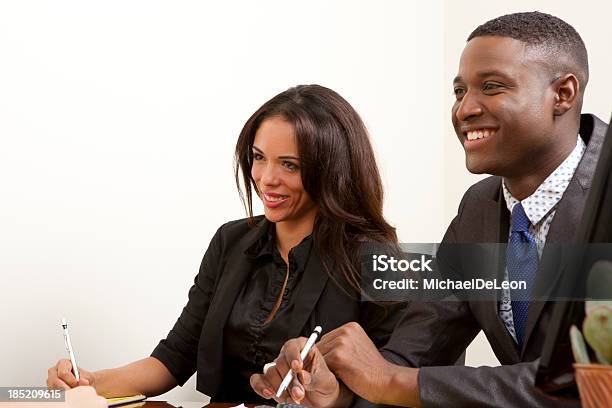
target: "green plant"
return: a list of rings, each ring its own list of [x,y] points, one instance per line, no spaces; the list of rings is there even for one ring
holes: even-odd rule
[[[612,262],[608,260],[599,260],[593,264],[589,272],[587,282],[587,294],[592,299],[607,299],[605,300],[586,300],[585,305],[586,316],[583,322],[582,333],[573,325],[570,330],[570,338],[575,361],[580,364],[591,364],[587,344],[592,348],[595,359],[602,365],[612,365],[612,299],[612,266]]]
[[[586,301],[585,306],[586,316],[583,323],[583,329],[584,337],[574,324],[570,330],[570,338],[575,361],[580,364],[591,364],[589,353],[585,341],[593,350],[598,363],[606,365],[610,365],[612,361],[612,301]]]

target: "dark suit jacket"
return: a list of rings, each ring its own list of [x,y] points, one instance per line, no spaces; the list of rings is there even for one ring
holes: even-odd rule
[[[197,369],[197,389],[214,399],[223,381],[223,330],[235,300],[253,267],[253,258],[244,254],[267,230],[267,221],[261,216],[255,218],[257,227],[250,227],[245,219],[227,223],[220,227],[213,238],[203,258],[200,269],[190,290],[188,302],[167,338],[161,341],[152,354],[165,365],[182,386]],[[404,305],[400,304],[392,305],[386,308],[372,303],[361,303],[358,298],[347,295],[348,284],[343,290],[329,278],[314,248],[299,283],[295,289],[297,302],[291,313],[291,328],[279,342],[280,346],[287,340],[302,336],[309,336],[317,325],[322,325],[324,333],[352,321],[357,321],[365,328],[373,341],[381,347],[387,342],[394,327],[401,316]]]
[[[498,315],[498,301],[484,301],[440,302],[421,302],[411,304],[382,352],[391,361],[406,366],[421,367],[418,380],[421,401],[425,407],[471,407],[478,406],[507,407],[550,406],[554,404],[533,386],[537,365],[551,317],[553,303],[540,301],[530,304],[523,348],[518,348]],[[535,284],[536,293],[546,294],[550,284],[556,282],[565,260],[548,251],[548,243],[571,242],[579,222],[606,131],[606,124],[591,115],[582,115],[580,133],[588,147],[572,179],[559,204],[548,234]],[[457,215],[448,228],[441,245],[456,243],[490,243],[507,242],[510,221],[502,191],[500,177],[490,177],[470,187],[461,201]],[[473,368],[452,365],[481,329],[483,330],[502,366]]]

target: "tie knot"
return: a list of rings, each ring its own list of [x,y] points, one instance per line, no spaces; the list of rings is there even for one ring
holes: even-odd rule
[[[523,207],[521,203],[517,203],[513,208],[512,213],[512,232],[528,232],[530,227],[531,223],[525,212]]]

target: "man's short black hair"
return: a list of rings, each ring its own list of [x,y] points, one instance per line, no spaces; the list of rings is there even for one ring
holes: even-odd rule
[[[476,28],[468,37],[468,42],[474,38],[485,36],[494,36],[507,37],[524,42],[528,46],[543,52],[550,64],[556,75],[566,72],[573,72],[579,80],[582,94],[588,80],[588,57],[585,45],[577,31],[569,24],[559,18],[548,14],[535,11],[509,14],[490,20]]]

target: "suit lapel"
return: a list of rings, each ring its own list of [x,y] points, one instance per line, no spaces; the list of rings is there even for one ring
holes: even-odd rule
[[[226,322],[238,294],[252,270],[253,262],[249,257],[245,256],[243,252],[236,248],[228,258],[227,262],[224,268],[224,273],[220,278],[217,288],[210,306],[207,321],[215,322],[219,328],[223,328]]]
[[[480,272],[481,276],[496,278],[500,283],[504,278],[505,260],[505,246],[498,243],[507,243],[509,227],[509,214],[501,191],[501,178],[495,190],[490,197],[484,197],[479,204],[480,209],[481,225],[477,230],[482,238],[480,242],[484,242],[489,247],[487,251],[490,255],[490,260],[483,263],[481,259],[478,263],[488,270]],[[518,362],[519,356],[516,344],[499,316],[499,303],[495,300],[485,302],[478,302],[470,307],[479,307],[486,314],[485,318],[480,320],[482,328],[490,341],[498,358],[503,361]],[[495,268],[492,277],[491,267]]]
[[[299,337],[318,300],[327,284],[329,277],[315,248],[314,243],[304,271],[302,280],[296,288],[296,292],[295,296],[300,301],[295,303],[295,307],[291,313],[291,328],[287,338],[292,338]]]
[[[534,300],[530,305],[526,324],[522,355],[524,354],[531,335],[535,332],[537,322],[551,292],[556,286],[570,257],[567,249],[563,250],[562,245],[573,243],[576,230],[582,216],[584,205],[586,200],[605,134],[606,124],[591,115],[582,115],[580,133],[587,143],[587,147],[572,179],[559,203],[547,237],[539,268],[537,273],[533,296]]]
[[[204,389],[207,394],[214,396],[220,387],[223,376],[223,331],[229,315],[238,294],[253,268],[252,259],[243,252],[252,245],[266,230],[263,223],[248,232],[236,242],[230,242],[228,251],[223,255],[224,263],[219,266],[220,270],[215,290],[202,329],[198,346],[198,389]]]
[[[486,202],[483,209],[483,227],[485,231],[484,235],[485,239],[484,242],[496,243],[503,242],[507,242],[509,225],[508,217],[506,213],[507,211],[503,197],[501,197],[501,183],[499,189],[494,199],[488,200]]]
[[[216,356],[222,356],[222,333],[236,298],[253,268],[253,260],[243,252],[262,236],[267,230],[262,223],[256,228],[250,231],[240,240],[228,254],[216,287],[203,328],[200,347],[207,351],[209,361],[216,360],[220,368],[222,362]]]
[[[571,181],[559,204],[548,234],[538,269],[529,307],[521,356],[525,353],[526,347],[550,295],[568,261],[568,252],[562,247],[571,242],[582,211],[582,206],[586,193],[575,180]]]
[[[494,324],[493,333],[495,333],[496,340],[502,345],[501,350],[506,356],[507,361],[515,362],[519,362],[519,351],[514,340],[499,315],[499,298],[497,302],[490,302],[492,315],[491,320]],[[510,225],[510,220],[508,211],[500,183],[496,200],[495,216],[494,225],[498,226],[496,242],[507,244]],[[506,256],[505,245],[495,245],[497,260],[497,278],[499,283],[504,280],[506,264]]]

